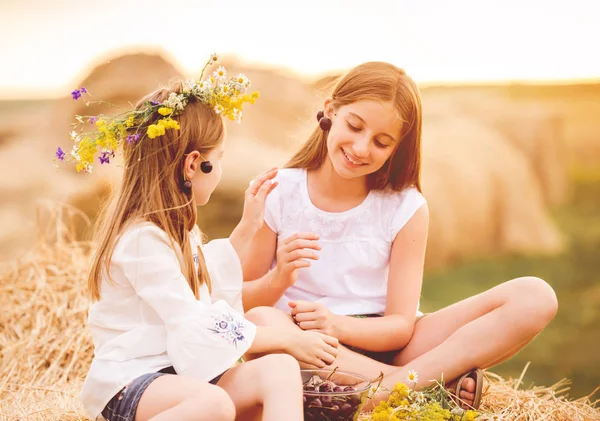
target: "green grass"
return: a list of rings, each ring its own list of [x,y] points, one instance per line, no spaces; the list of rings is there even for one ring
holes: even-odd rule
[[[555,220],[569,241],[568,250],[560,256],[547,257],[537,256],[514,256],[464,263],[444,272],[426,273],[423,290],[422,307],[424,311],[432,311],[490,288],[506,280],[525,275],[531,275],[543,278],[555,289],[559,302],[558,314],[548,327],[525,348],[510,360],[492,370],[505,377],[518,377],[528,361],[532,362],[524,379],[526,386],[533,384],[549,386],[564,378],[572,380],[571,396],[580,397],[591,393],[600,383],[600,263],[600,177],[586,175],[582,177],[578,176],[574,184],[573,197],[570,204],[554,210]],[[476,343],[464,346],[476,347]]]

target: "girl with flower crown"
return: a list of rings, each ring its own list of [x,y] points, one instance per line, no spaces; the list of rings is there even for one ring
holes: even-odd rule
[[[58,160],[75,160],[79,169],[89,172],[96,157],[101,164],[109,161],[122,146],[125,166],[121,186],[101,222],[97,248],[87,280],[93,301],[89,312],[88,325],[94,341],[94,357],[81,394],[84,407],[93,418],[111,421],[180,420],[231,421],[235,419],[302,420],[302,385],[297,361],[331,363],[336,355],[337,339],[321,333],[255,325],[244,318],[241,302],[242,274],[240,259],[246,255],[252,237],[262,225],[266,197],[277,184],[272,182],[277,170],[263,173],[246,192],[243,217],[230,237],[202,244],[202,235],[196,224],[197,207],[206,204],[221,178],[221,158],[225,149],[223,116],[240,120],[241,104],[257,97],[243,93],[249,82],[241,76],[226,81],[218,73],[205,82],[190,82],[155,91],[139,102],[135,109],[115,118],[77,116],[79,122],[95,123],[94,130],[74,134],[76,145],[68,156],[61,148],[57,153]],[[246,352],[269,355],[241,364],[235,364]]]
[[[267,199],[264,225],[257,233],[251,251],[243,261],[244,275],[248,287],[243,288],[246,317],[257,324],[324,333],[336,337],[341,343],[335,365],[373,378],[382,370],[386,375],[383,384],[392,390],[394,382],[409,382],[417,388],[428,385],[433,378],[454,381],[453,388],[466,404],[477,407],[481,398],[482,370],[508,359],[535,337],[552,319],[557,309],[556,295],[545,281],[531,276],[515,279],[425,316],[419,310],[419,305],[429,221],[428,205],[421,191],[421,101],[417,86],[404,71],[388,63],[372,62],[357,66],[339,80],[318,116],[319,125],[304,145],[277,175],[279,185]],[[292,268],[285,263],[300,258]]]

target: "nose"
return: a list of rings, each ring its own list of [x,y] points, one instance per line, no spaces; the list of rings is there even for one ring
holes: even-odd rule
[[[358,158],[365,158],[368,156],[369,152],[369,140],[367,136],[362,136],[353,143],[352,148],[352,153]]]

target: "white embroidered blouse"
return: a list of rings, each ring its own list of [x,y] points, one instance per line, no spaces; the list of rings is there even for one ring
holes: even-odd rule
[[[303,169],[281,169],[277,176],[279,184],[267,198],[265,214],[265,221],[280,241],[297,232],[314,232],[320,235],[319,243],[323,248],[318,252],[319,260],[311,261],[311,267],[299,269],[297,280],[294,285],[287,289],[281,299],[276,303],[276,307],[286,312],[290,311],[288,301],[301,300],[323,303],[333,314],[348,315],[383,314],[385,310],[391,246],[397,234],[426,201],[422,194],[415,188],[409,188],[402,191],[371,191],[361,204],[345,212],[327,212],[318,208],[311,202],[307,187],[307,172]],[[277,265],[274,259],[272,267]],[[423,314],[417,310],[417,315]]]
[[[188,375],[204,381],[209,381],[229,368],[247,351],[254,339],[256,327],[244,318],[241,301],[242,273],[240,260],[228,239],[216,240],[202,246],[212,284],[212,297],[206,285],[201,286],[199,301],[195,298],[180,268],[181,252],[172,248],[166,233],[154,224],[146,222],[133,225],[124,232],[116,245],[110,266],[113,283],[103,277],[101,287],[101,299],[90,306],[88,322],[95,348],[94,357],[81,393],[82,402],[87,412],[96,419],[110,399],[122,388],[138,376],[172,366],[178,374]],[[196,250],[201,243],[199,234],[196,230],[191,233],[192,251]],[[194,261],[198,258],[196,251]]]

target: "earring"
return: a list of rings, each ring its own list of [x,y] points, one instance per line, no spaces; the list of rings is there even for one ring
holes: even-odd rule
[[[200,166],[202,172],[206,174],[210,173],[212,171],[213,167],[212,163],[209,161],[203,161]]]
[[[186,179],[184,175],[184,178],[183,187],[188,190],[190,190],[192,186],[192,182],[191,181]]]
[[[327,117],[324,116],[324,112],[320,110],[317,114],[317,119],[319,123],[320,128],[324,131],[329,131],[332,125],[332,120]]]

